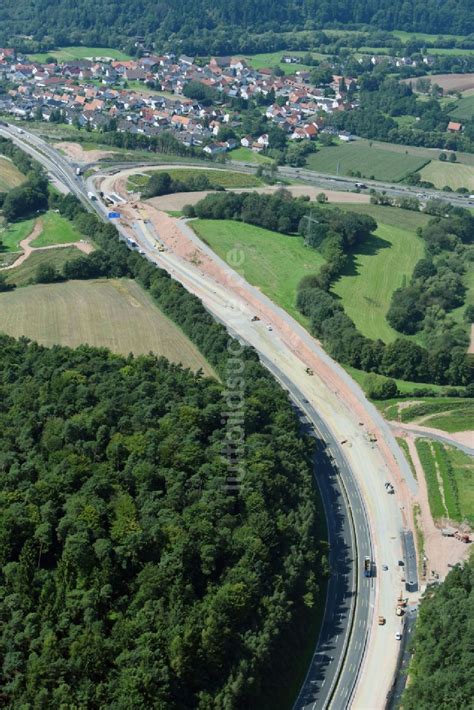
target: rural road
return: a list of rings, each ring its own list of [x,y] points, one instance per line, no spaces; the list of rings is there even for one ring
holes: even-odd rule
[[[347,602],[355,598],[354,614],[341,621],[341,632],[346,624],[350,632],[346,655],[342,660],[339,639],[326,640],[334,645],[322,650],[336,670],[322,678],[320,658],[314,658],[298,707],[383,708],[395,670],[399,646],[394,637],[400,623],[390,611],[401,584],[396,561],[402,557],[401,534],[406,523],[393,497],[384,493],[382,480],[397,477],[408,486],[411,474],[389,429],[354,382],[321,349],[306,331],[260,293],[256,302],[254,294],[236,273],[226,267],[229,280],[236,279],[240,288],[229,289],[229,284],[212,280],[197,268],[169,251],[165,253],[158,251],[156,237],[145,232],[138,213],[132,230],[118,225],[123,237],[132,235],[144,250],[148,258],[167,270],[202,300],[208,309],[258,351],[263,361],[277,370],[281,381],[287,381],[290,394],[310,407],[305,410],[311,422],[321,433],[337,465],[337,476],[344,486],[352,514],[358,554],[363,557],[366,553],[389,566],[389,572],[379,573],[380,563],[376,568],[376,577],[369,580],[362,578],[361,564],[354,564],[353,541],[349,540],[350,526],[341,528],[345,547],[339,546],[339,557],[336,564],[337,576],[334,583],[342,596],[328,603],[331,611],[347,611]],[[86,189],[62,156],[38,138],[1,129],[34,156],[61,182],[103,217],[98,203],[88,201]],[[351,512],[341,504],[336,516],[331,503],[327,511],[334,521],[334,535],[340,534],[339,514],[347,521]],[[263,323],[251,323],[251,316],[258,308],[273,325],[272,334]],[[378,629],[373,620],[379,611],[388,617],[386,626]],[[351,565],[354,578],[339,579],[346,565]],[[316,375],[310,378],[304,373],[304,367],[311,365]],[[334,690],[334,682],[338,683],[329,704],[328,687]],[[328,632],[338,630],[333,618]],[[371,437],[369,430],[378,432],[376,443]],[[357,594],[353,595],[355,577],[358,582]],[[362,681],[354,688],[360,672]],[[359,415],[363,417],[363,428],[358,421]],[[364,529],[365,511],[369,516]],[[189,236],[182,231],[181,236],[185,240]],[[343,454],[341,441],[346,442]],[[339,658],[332,654],[333,647]]]

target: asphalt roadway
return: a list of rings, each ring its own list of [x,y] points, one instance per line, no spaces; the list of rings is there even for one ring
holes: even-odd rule
[[[347,707],[356,683],[371,622],[371,596],[373,592],[373,580],[365,577],[363,571],[363,558],[367,555],[372,558],[371,542],[365,509],[351,470],[338,443],[316,410],[307,400],[298,388],[266,358],[260,359],[287,391],[304,423],[314,431],[316,436],[316,450],[314,462],[314,477],[322,498],[326,516],[330,554],[331,575],[329,579],[325,612],[317,644],[304,682],[294,706],[294,710],[333,708],[337,710]]]
[[[333,572],[330,579],[326,610],[318,643],[302,690],[294,708],[345,708],[349,706],[364,654],[373,613],[374,578],[366,579],[362,571],[364,555],[373,556],[365,510],[354,477],[341,449],[315,410],[295,387],[280,374],[274,373],[288,390],[293,400],[318,433],[315,475],[328,515],[328,528],[331,545],[330,555]],[[35,136],[0,127],[0,132],[28,150],[45,168],[89,207],[105,218],[97,201],[91,202],[83,182],[63,156]]]

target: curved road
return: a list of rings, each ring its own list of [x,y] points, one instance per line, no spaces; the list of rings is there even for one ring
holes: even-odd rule
[[[329,516],[329,530],[332,540],[331,551],[335,574],[331,577],[327,608],[318,646],[304,686],[295,707],[324,707],[345,708],[350,704],[363,659],[374,610],[375,579],[365,579],[357,553],[374,557],[366,513],[355,476],[334,435],[305,397],[287,368],[286,376],[258,345],[266,345],[259,330],[260,340],[251,338],[249,342],[258,350],[262,359],[288,390],[325,442],[336,467],[321,462],[322,458],[318,456],[318,468],[315,472]],[[90,201],[82,180],[78,179],[66,160],[47,144],[33,135],[0,128],[0,132],[24,147],[72,192],[104,218],[98,203]],[[216,284],[209,285],[171,255],[158,253],[155,243],[148,244],[142,229],[138,229],[137,240],[151,260],[170,271],[190,290],[200,296],[206,296],[205,302],[210,311],[216,305],[216,315],[222,314],[222,303],[215,305]],[[387,557],[392,560],[400,556],[397,549],[379,539],[378,546],[386,546]],[[384,504],[380,509],[372,493],[371,506],[377,506],[376,515],[382,522],[377,525],[384,527]],[[352,442],[361,456],[361,438],[356,431]],[[396,516],[386,531],[397,532]],[[224,290],[220,295],[221,301],[227,303],[227,294]],[[123,238],[127,236],[126,231],[118,225]],[[239,334],[245,339],[247,330]],[[355,541],[351,531],[353,525],[355,532]],[[349,453],[352,460],[357,454]]]

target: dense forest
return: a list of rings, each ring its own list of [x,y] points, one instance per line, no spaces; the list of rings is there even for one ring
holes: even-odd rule
[[[402,707],[406,710],[422,710],[434,708],[441,710],[452,710],[472,707],[472,700],[474,696],[474,675],[472,671],[474,664],[473,630],[474,608],[474,561],[471,555],[471,560],[462,567],[457,567],[450,572],[443,583],[438,588],[429,588],[421,602],[419,616],[413,640],[414,654],[409,670],[410,680],[402,699]]]
[[[271,666],[273,656],[282,657],[281,643],[305,605],[309,610],[317,595],[315,520],[309,453],[298,432],[298,423],[285,395],[249,351],[242,354],[245,363],[243,413],[246,446],[242,456],[243,478],[237,492],[227,490],[226,413],[228,393],[216,380],[205,379],[155,356],[123,358],[91,347],[49,349],[0,336],[1,432],[0,459],[2,523],[0,529],[2,630],[0,643],[2,702],[10,707],[218,708],[260,707],[267,677],[277,681]]]
[[[61,45],[80,44],[115,46],[122,45],[137,36],[142,36],[148,41],[162,42],[173,38],[181,43],[183,50],[189,50],[198,45],[200,36],[204,33],[219,38],[223,52],[227,41],[228,51],[232,51],[233,38],[248,32],[311,30],[327,27],[371,25],[380,29],[400,29],[411,31],[467,35],[474,32],[474,9],[470,0],[407,0],[395,3],[391,0],[340,0],[336,4],[330,0],[196,0],[183,0],[179,3],[168,0],[138,0],[134,3],[120,2],[111,3],[104,0],[78,0],[72,4],[69,0],[38,0],[4,0],[0,7],[0,40],[4,43],[13,36],[31,36],[37,40]]]

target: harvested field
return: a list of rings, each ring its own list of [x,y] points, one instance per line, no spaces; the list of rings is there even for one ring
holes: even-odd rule
[[[25,180],[25,176],[20,172],[10,160],[4,157],[0,157],[0,192],[5,192],[11,189],[11,188],[19,186]]]
[[[474,88],[474,73],[460,74],[456,74],[451,74],[427,75],[420,77],[401,80],[405,83],[412,83],[414,87],[416,81],[420,78],[425,78],[430,80],[432,84],[438,84],[443,89],[445,93],[460,91]]]
[[[432,161],[420,171],[422,179],[433,183],[435,187],[440,189],[448,185],[453,191],[460,187],[464,187],[474,192],[474,166],[449,163],[450,162]]]
[[[83,343],[107,347],[113,351],[125,355],[129,353],[139,354],[153,352],[195,370],[202,368],[208,376],[214,373],[201,354],[176,325],[164,315],[135,281],[124,279],[73,281],[60,284],[36,285],[0,294],[0,330],[15,337],[26,336],[48,346],[59,344],[75,347]]]

